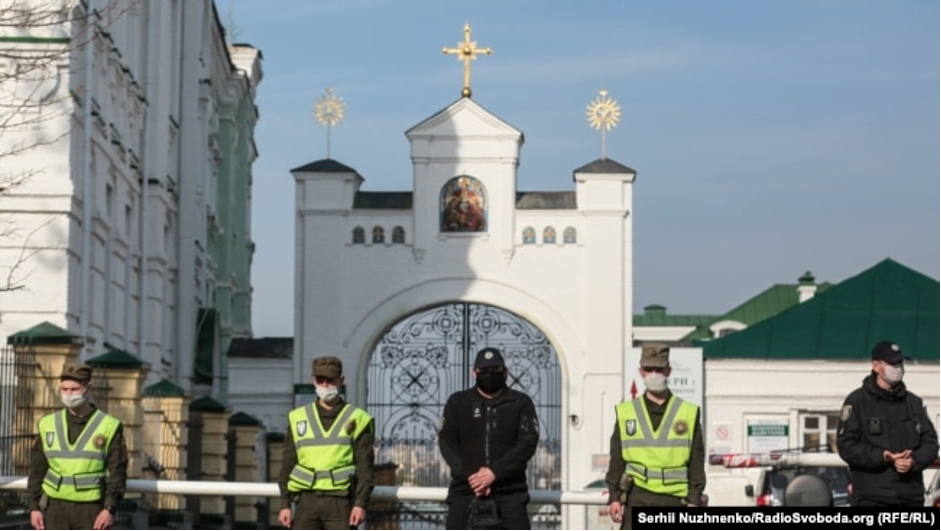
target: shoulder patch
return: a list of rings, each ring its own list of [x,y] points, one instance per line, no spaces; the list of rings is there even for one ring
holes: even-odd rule
[[[853,406],[848,404],[843,406],[841,410],[841,416],[840,414],[841,421],[846,422],[852,415]]]
[[[687,433],[689,429],[688,424],[684,421],[680,420],[675,423],[673,428],[674,432],[678,435],[683,435]]]

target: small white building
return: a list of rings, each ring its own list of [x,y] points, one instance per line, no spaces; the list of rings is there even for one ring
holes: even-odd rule
[[[700,342],[705,360],[706,402],[704,417],[704,437],[709,455],[750,453],[768,455],[772,452],[791,449],[813,452],[836,452],[836,430],[843,401],[850,392],[859,387],[871,369],[871,348],[882,339],[894,340],[910,360],[906,362],[904,382],[907,388],[922,398],[937,431],[941,401],[939,394],[939,282],[888,258],[863,272],[831,286],[817,295],[745,329],[714,340]],[[749,505],[755,502],[745,496],[744,486],[757,480],[758,469],[727,469],[722,466],[708,466],[707,492],[716,505]]]

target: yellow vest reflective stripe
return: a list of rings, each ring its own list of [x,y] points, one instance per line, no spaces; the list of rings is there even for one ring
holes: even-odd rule
[[[102,482],[106,472],[106,457],[112,441],[120,425],[119,420],[96,409],[74,444],[68,443],[67,414],[65,409],[41,418],[38,425],[43,444],[43,451],[48,463],[48,469],[43,481],[42,488],[45,494],[51,498],[75,502],[99,501],[102,497]]]
[[[288,491],[295,492],[312,490],[329,491],[347,490],[350,486],[350,479],[355,472],[355,464],[353,448],[354,441],[365,431],[372,418],[363,410],[347,403],[339,413],[329,431],[324,429],[314,402],[293,410],[289,414],[289,424],[296,450],[298,462],[291,472],[288,481]]]
[[[666,405],[665,413],[658,429],[654,430],[642,396],[620,404],[616,408],[623,458],[626,464],[625,473],[633,477],[635,485],[652,492],[685,498],[689,489],[688,467],[698,407],[672,394]]]

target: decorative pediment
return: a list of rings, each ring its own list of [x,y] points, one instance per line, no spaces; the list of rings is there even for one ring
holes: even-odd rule
[[[469,98],[462,98],[454,103],[406,131],[406,136],[410,139],[414,139],[426,137],[505,137],[522,138],[522,132],[494,115]]]

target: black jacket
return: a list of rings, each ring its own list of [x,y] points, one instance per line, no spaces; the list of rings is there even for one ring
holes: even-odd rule
[[[854,499],[869,500],[893,504],[920,505],[924,503],[924,487],[922,473],[938,456],[939,447],[937,434],[920,398],[907,390],[902,382],[888,391],[877,386],[875,372],[863,380],[863,385],[848,395],[841,411],[837,443],[840,456],[849,465]],[[912,449],[913,468],[905,474],[898,473],[891,463],[883,462],[884,449],[894,453]]]
[[[466,495],[474,493],[466,479],[485,465],[492,470],[496,478],[491,488],[492,493],[496,494],[528,490],[526,477],[527,465],[537,449],[539,437],[539,427],[534,405],[530,397],[520,392],[507,388],[498,396],[488,399],[479,394],[475,387],[451,395],[446,403],[439,433],[439,448],[451,471],[452,478],[449,489],[449,495]]]

